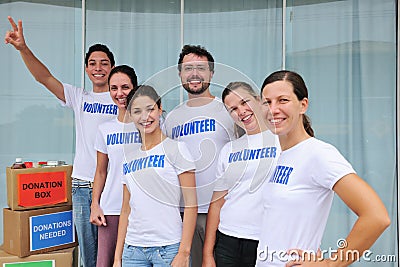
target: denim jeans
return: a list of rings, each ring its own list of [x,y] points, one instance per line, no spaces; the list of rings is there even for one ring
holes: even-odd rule
[[[82,261],[84,267],[96,267],[97,251],[97,226],[90,223],[90,208],[92,197],[92,188],[86,187],[73,186],[72,189],[73,216],[78,239],[81,258],[81,263]]]
[[[217,234],[215,248],[215,259],[217,267],[254,267],[256,262],[258,241],[254,240],[240,238],[229,236],[217,231]]]
[[[170,245],[155,247],[141,247],[124,244],[122,259],[122,267],[161,267],[170,266],[175,256],[177,255],[180,243]]]

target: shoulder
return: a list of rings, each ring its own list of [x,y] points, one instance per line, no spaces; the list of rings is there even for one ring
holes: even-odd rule
[[[113,102],[109,92],[99,92],[101,93],[91,91],[89,92],[84,91],[86,92],[82,93],[86,96],[87,96],[94,99],[94,100],[98,100],[100,101],[104,100],[109,101],[114,104],[114,102]]]
[[[182,103],[181,103],[175,107],[170,111],[167,113],[167,117],[171,115],[176,115],[174,114],[178,113],[187,108],[186,101]]]
[[[107,120],[99,124],[99,130],[103,131],[108,129],[112,129],[115,130],[117,125],[118,125],[118,123],[116,119],[109,119],[111,120]]]
[[[183,149],[188,150],[188,147],[186,143],[182,141],[175,140],[168,137],[162,142],[162,144],[163,148],[166,153],[171,154],[175,153],[178,150]]]
[[[239,141],[238,143],[238,139],[236,140],[230,141],[223,145],[223,146],[219,152],[219,154],[225,154],[229,151],[231,151],[234,146],[240,143]]]
[[[62,83],[64,90],[64,92],[66,92],[70,94],[80,95],[87,94],[87,92],[82,88],[66,83]]]
[[[224,144],[219,152],[219,154],[223,156],[226,155],[231,152],[234,151],[242,150],[244,148],[248,147],[249,143],[248,139],[246,138],[249,137],[245,134],[240,137],[240,138],[229,141],[225,144]]]
[[[222,99],[216,96],[215,96],[212,103],[213,103],[216,105],[225,107],[224,106]]]
[[[222,113],[222,111],[227,114],[228,114],[228,113],[223,102],[219,97],[215,97],[212,102],[210,102],[209,106],[214,110],[221,111]],[[216,115],[218,115],[217,113]]]
[[[321,154],[334,153],[340,154],[340,153],[337,148],[333,145],[327,142],[314,138],[309,138],[312,140],[310,140],[308,145],[312,147],[315,153]]]
[[[210,108],[208,108],[211,115],[209,116],[212,116],[218,120],[225,121],[225,125],[226,124],[234,125],[234,122],[231,116],[227,110],[221,99],[217,97],[215,97],[213,101],[209,104],[211,105]]]
[[[301,158],[303,163],[306,162],[316,164],[324,164],[330,161],[329,158],[334,157],[341,154],[338,151],[334,146],[330,144],[315,138],[311,137],[299,143],[293,147],[287,150],[283,151],[282,155],[286,158],[287,157],[292,159],[297,158]]]
[[[182,169],[193,169],[194,167],[194,161],[191,153],[188,147],[184,142],[173,140],[169,138],[166,138],[162,143],[162,148],[167,160],[172,166],[181,168]]]
[[[184,103],[181,103],[181,104],[177,106],[170,111],[165,115],[165,119],[163,120],[163,124],[168,125],[170,125],[178,123],[182,120],[182,116],[183,118],[187,113]]]
[[[311,140],[310,145],[312,145],[309,150],[312,151],[312,155],[311,159],[315,165],[322,169],[328,170],[331,169],[338,169],[338,168],[343,170],[348,169],[352,172],[354,172],[350,163],[349,162],[336,147],[329,143],[313,138],[315,140]]]

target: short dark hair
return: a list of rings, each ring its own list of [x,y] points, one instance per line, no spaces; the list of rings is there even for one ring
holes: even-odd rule
[[[91,46],[90,46],[85,56],[85,65],[87,68],[88,64],[89,58],[92,53],[98,51],[106,53],[106,54],[110,61],[111,65],[111,67],[114,67],[115,65],[115,61],[113,53],[112,53],[106,45],[102,44],[95,44]]]
[[[110,71],[110,73],[108,79],[108,84],[110,84],[110,80],[113,75],[117,73],[121,73],[126,74],[129,78],[133,86],[133,88],[136,88],[138,84],[137,80],[137,76],[134,69],[131,67],[127,65],[120,65],[115,67]]]
[[[207,57],[207,60],[209,65],[210,71],[214,71],[214,59],[212,55],[203,47],[199,45],[190,45],[186,44],[188,45],[184,45],[179,56],[178,65],[178,70],[181,71],[181,66],[184,56],[188,55],[189,54],[194,54],[198,56],[203,56]]]

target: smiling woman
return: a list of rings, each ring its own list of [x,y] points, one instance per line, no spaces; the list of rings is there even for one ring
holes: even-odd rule
[[[206,231],[203,253],[203,265],[208,266],[255,266],[257,255],[257,248],[261,227],[260,221],[262,216],[262,193],[261,186],[266,178],[269,177],[279,155],[280,148],[276,137],[267,128],[264,120],[259,96],[250,85],[244,82],[230,82],[222,93],[222,99],[226,108],[237,125],[244,129],[246,133],[238,139],[227,143],[219,153],[215,186],[207,216]]]
[[[195,165],[187,147],[184,143],[167,138],[162,132],[160,126],[160,117],[162,113],[161,99],[153,87],[142,84],[128,94],[128,109],[129,117],[134,123],[140,132],[142,140],[142,146],[136,151],[129,150],[121,167],[125,173],[122,180],[123,186],[123,200],[119,225],[117,247],[115,253],[115,266],[120,266],[121,262],[123,266],[189,266],[190,258],[190,252],[197,215],[197,207],[196,186],[194,173]],[[183,222],[180,213],[180,197],[182,193],[184,203]]]
[[[162,112],[161,99],[152,87],[144,85],[141,85],[134,91],[128,96],[129,106],[129,110],[131,118],[140,132],[144,141],[142,145],[147,149],[146,145],[150,145],[154,146],[155,144],[160,142],[160,138],[165,140],[165,136],[161,133],[160,123],[160,119]]]
[[[264,207],[261,233],[258,254],[264,256],[257,259],[257,266],[296,266],[318,261],[326,264],[335,263],[342,266],[347,266],[358,260],[365,250],[369,249],[388,226],[391,222],[386,209],[379,197],[371,187],[358,176],[351,165],[339,152],[335,147],[315,138],[308,119],[304,119],[308,106],[308,90],[303,79],[297,72],[282,70],[270,74],[264,81],[261,91],[262,99],[269,111],[266,116],[271,131],[278,135],[282,150],[273,176],[268,180],[264,187],[263,198]],[[328,218],[335,192],[343,201],[358,217],[345,240],[346,246],[340,246],[331,258],[317,258],[324,231]],[[347,255],[355,251],[359,257],[337,257],[337,255]],[[309,251],[312,256],[308,257],[304,251]],[[301,255],[298,259],[292,255]]]
[[[118,110],[118,116],[114,119],[101,124],[98,129],[96,137],[95,148],[97,152],[97,165],[94,180],[91,207],[90,222],[98,227],[98,242],[97,267],[103,267],[112,266],[114,259],[114,255],[117,238],[119,217],[122,204],[122,197],[123,189],[121,181],[123,174],[120,167],[123,161],[124,155],[124,149],[137,150],[141,142],[140,138],[133,138],[140,135],[133,124],[126,121],[125,118],[127,98],[128,94],[137,86],[137,77],[135,71],[132,67],[125,65],[121,65],[113,68],[110,73],[107,83],[109,87],[109,93]]]

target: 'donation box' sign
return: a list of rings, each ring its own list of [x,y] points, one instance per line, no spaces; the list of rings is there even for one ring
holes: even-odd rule
[[[18,174],[18,205],[24,207],[34,207],[39,206],[56,204],[63,203],[68,201],[67,196],[67,176],[65,171],[58,172],[46,172],[34,173]]]
[[[75,242],[75,233],[74,229],[73,220],[72,210],[67,211],[42,215],[37,216],[33,216],[29,218],[30,222],[30,250],[32,251],[68,244]]]
[[[43,261],[25,262],[6,263],[4,263],[2,267],[55,267],[55,261],[53,260],[41,260]]]

